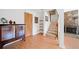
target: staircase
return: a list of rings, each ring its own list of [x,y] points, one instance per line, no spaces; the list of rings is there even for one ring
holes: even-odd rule
[[[51,23],[48,30],[46,35],[48,36],[57,37],[58,35],[58,30],[57,21],[55,22],[51,22]]]
[[[50,19],[52,20],[49,26],[48,30],[46,34],[48,36],[57,38],[58,36],[58,15],[57,11],[55,11],[56,13],[52,15],[56,15],[57,19]]]

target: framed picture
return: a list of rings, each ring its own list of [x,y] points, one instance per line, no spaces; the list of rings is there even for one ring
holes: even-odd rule
[[[35,23],[38,23],[38,17],[35,17]]]
[[[48,21],[48,16],[45,16],[45,21]]]

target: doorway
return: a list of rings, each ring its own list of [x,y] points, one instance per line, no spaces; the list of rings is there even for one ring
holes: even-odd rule
[[[32,14],[28,13],[24,13],[24,17],[25,21],[24,20],[25,24],[25,34],[26,32],[25,36],[28,37],[26,36],[31,36],[32,34]]]

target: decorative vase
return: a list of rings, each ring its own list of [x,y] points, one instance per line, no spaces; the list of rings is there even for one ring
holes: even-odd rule
[[[16,24],[15,20],[13,23],[14,24]]]
[[[9,24],[12,24],[12,21],[10,19]]]

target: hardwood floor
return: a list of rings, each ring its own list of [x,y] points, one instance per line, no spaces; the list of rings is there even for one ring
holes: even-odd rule
[[[79,36],[73,34],[69,34],[65,33],[64,40],[65,38],[65,47],[68,49],[79,49]]]
[[[74,38],[66,36],[65,37],[65,47],[68,49],[79,49],[79,39]]]
[[[44,36],[40,34],[38,35],[26,37],[26,39],[27,40],[23,41],[22,40],[12,44],[5,46],[4,45],[4,49],[47,49],[45,48],[50,49],[54,49],[52,48],[56,49],[59,48],[58,45],[58,40],[54,37],[50,37]]]

